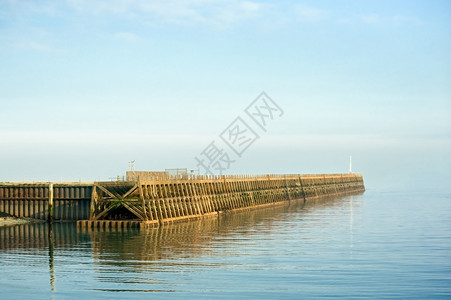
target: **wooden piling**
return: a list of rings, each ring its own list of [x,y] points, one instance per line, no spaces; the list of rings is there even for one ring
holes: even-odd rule
[[[0,211],[19,217],[27,217],[38,218],[52,222],[60,220],[85,220],[89,219],[90,223],[80,222],[80,227],[101,227],[110,228],[131,227],[134,222],[142,222],[147,226],[190,219],[210,215],[214,216],[221,212],[232,211],[276,204],[292,200],[300,199],[305,202],[312,199],[330,195],[338,195],[351,192],[364,192],[363,177],[359,174],[328,174],[310,175],[288,174],[287,175],[233,176],[192,176],[188,178],[158,178],[148,181],[138,181],[104,182],[68,184],[54,183],[0,183]]]
[[[49,183],[48,190],[48,220],[49,224],[52,224],[53,222],[53,196],[54,192],[53,187],[53,183]]]

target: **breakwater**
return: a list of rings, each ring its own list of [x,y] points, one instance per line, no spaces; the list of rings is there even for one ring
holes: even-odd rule
[[[297,200],[306,201],[317,198],[350,193],[360,193],[365,190],[362,174],[325,174],[307,175],[291,174],[289,175],[265,175],[255,176],[245,175],[223,176],[195,176],[171,178],[155,177],[150,180],[116,181],[85,183],[0,183],[0,212],[17,217],[28,217],[47,220],[51,214],[54,221],[76,221],[80,228],[103,227],[141,227],[158,225],[164,223],[201,217],[225,212],[276,204],[286,201]]]
[[[0,213],[16,217],[31,218],[41,220],[47,220],[49,216],[49,201],[52,197],[53,207],[53,219],[63,221],[72,221],[89,219],[89,214],[93,183],[46,183],[42,182],[36,183],[0,183]]]

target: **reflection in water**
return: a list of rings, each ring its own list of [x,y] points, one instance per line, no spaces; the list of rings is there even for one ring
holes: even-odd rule
[[[354,240],[353,242],[354,236],[353,228],[354,222],[354,214],[353,210],[354,196],[351,195],[349,198],[350,216],[350,240],[351,258],[353,253],[352,251],[353,245],[354,247]]]
[[[316,209],[332,208],[340,205],[342,198],[331,198],[311,201],[304,204],[303,199],[281,205],[224,214],[217,217],[211,217],[185,222],[164,225],[159,227],[142,230],[131,228],[118,229],[112,228],[80,230],[72,223],[36,224],[29,224],[0,228],[0,250],[34,248],[48,250],[48,266],[50,278],[50,288],[52,292],[57,291],[58,263],[63,259],[74,260],[71,264],[84,264],[89,263],[95,273],[94,278],[100,286],[92,287],[93,290],[106,291],[124,291],[129,287],[139,285],[162,285],[164,289],[142,289],[135,287],[128,290],[154,292],[171,292],[176,291],[171,284],[160,278],[142,274],[150,274],[162,272],[162,264],[167,272],[179,271],[189,267],[213,269],[220,266],[217,260],[205,259],[212,255],[217,255],[218,247],[229,244],[235,244],[244,248],[256,236],[279,230],[280,222],[296,217],[296,222],[302,222],[304,217]],[[352,197],[351,199],[351,248],[352,244]],[[221,255],[228,256],[237,254],[225,252]],[[85,255],[91,255],[90,260]]]
[[[54,238],[53,227],[53,223],[49,223],[48,237],[49,247],[48,245],[49,253],[49,261],[50,279],[50,283],[52,291],[56,290],[55,289],[55,280],[54,261]]]
[[[114,229],[96,229],[88,232],[92,245],[93,255],[99,263],[116,265],[120,266],[125,264],[139,268],[143,266],[143,262],[148,261],[187,259],[206,254],[211,250],[211,243],[239,232],[243,233],[242,228],[251,227],[258,223],[268,219],[275,214],[295,209],[293,206],[277,206],[248,211],[221,215],[220,217],[208,217],[196,220],[171,224],[166,224],[160,227],[142,230],[132,229],[121,231]],[[295,207],[299,207],[298,202]]]
[[[54,223],[52,227],[47,223],[35,223],[0,227],[0,249],[31,248],[44,249],[66,249],[91,243],[95,253],[116,253],[119,258],[154,260],[165,258],[174,254],[186,253],[187,246],[198,245],[190,249],[194,250],[192,256],[196,253],[196,249],[204,242],[206,246],[212,239],[222,235],[235,234],[239,228],[250,228],[263,221],[271,223],[277,220],[277,216],[302,210],[306,213],[318,207],[332,207],[340,204],[341,198],[324,198],[316,200],[312,200],[304,204],[302,199],[297,201],[293,200],[285,204],[222,214],[217,217],[210,217],[178,223],[169,223],[159,227],[142,230],[131,228],[117,229],[113,228],[93,229],[81,231],[72,223],[68,222]]]
[[[22,248],[26,249],[31,248],[35,248],[45,250],[49,249],[49,238],[52,237],[52,245],[55,249],[70,248],[81,243],[89,241],[89,237],[85,234],[79,234],[75,225],[75,223],[54,223],[50,231],[50,225],[46,223],[33,223],[29,224],[25,224],[5,227],[0,227],[0,249],[11,249]]]
[[[86,231],[90,238],[94,257],[98,263],[122,266],[126,265],[138,268],[149,268],[142,263],[146,261],[171,260],[177,265],[180,259],[187,259],[209,254],[214,247],[213,242],[217,243],[223,240],[231,240],[239,234],[241,239],[259,233],[252,229],[264,221],[266,230],[270,231],[273,223],[277,222],[283,216],[295,212],[302,211],[307,212],[318,206],[332,206],[337,204],[341,198],[318,199],[304,204],[303,199],[281,205],[223,214],[218,217],[208,217],[187,222],[168,224],[159,227],[140,230],[131,228],[124,231],[112,228],[97,229]]]

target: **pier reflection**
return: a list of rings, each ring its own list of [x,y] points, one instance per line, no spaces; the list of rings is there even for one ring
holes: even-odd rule
[[[37,248],[35,249],[47,250],[51,245],[54,249],[71,248],[82,243],[89,242],[89,235],[85,234],[80,234],[77,230],[75,223],[54,223],[51,228],[48,223],[32,223],[10,226],[0,227],[0,249]]]
[[[93,255],[98,263],[121,266],[127,265],[139,268],[143,266],[143,262],[149,262],[163,260],[177,261],[196,257],[207,254],[211,251],[213,241],[238,234],[252,234],[252,230],[248,232],[244,229],[251,228],[261,222],[267,222],[270,227],[270,223],[275,221],[275,215],[285,213],[291,210],[299,209],[304,203],[294,201],[289,205],[284,205],[268,207],[255,210],[244,211],[199,219],[186,222],[167,224],[156,228],[119,230],[110,228],[90,230],[88,233],[92,242]]]
[[[43,255],[48,255],[48,265],[51,291],[55,291],[56,278],[55,269],[55,249],[73,249],[83,243],[89,242],[89,235],[79,234],[76,229],[75,223],[55,223],[51,224],[45,223],[31,223],[4,227],[0,227],[0,250],[23,249],[34,249],[41,250]],[[48,254],[44,254],[46,250]]]
[[[139,268],[147,261],[172,260],[188,259],[208,254],[214,246],[214,242],[232,238],[237,235],[244,239],[248,236],[260,233],[254,230],[263,222],[265,230],[271,231],[273,224],[294,212],[306,213],[321,206],[326,207],[340,206],[343,197],[330,197],[312,200],[304,204],[302,199],[289,202],[279,205],[230,213],[222,214],[217,217],[208,217],[201,219],[184,222],[169,224],[154,228],[142,229],[117,229],[111,228],[91,229],[87,232],[92,243],[92,251],[97,263],[121,266],[127,265]]]
[[[151,273],[157,270],[161,272],[162,265],[169,268],[177,268],[184,264],[194,264],[198,266],[212,266],[208,259],[196,259],[200,257],[208,257],[209,253],[214,252],[219,243],[236,242],[235,238],[250,242],[255,234],[266,234],[262,230],[270,232],[276,230],[283,230],[279,225],[281,220],[286,220],[295,215],[298,221],[308,216],[310,211],[325,208],[343,207],[343,197],[333,197],[310,201],[304,204],[303,199],[290,201],[280,205],[223,214],[218,216],[165,225],[159,227],[146,229],[128,228],[77,229],[76,223],[54,223],[52,227],[45,223],[27,224],[0,228],[0,251],[24,248],[34,248],[42,250],[42,255],[48,255],[48,265],[50,281],[50,286],[53,292],[58,282],[58,263],[64,263],[72,257],[83,257],[88,262],[92,264],[92,269],[97,275],[97,280],[107,283],[117,280],[124,282],[124,277],[115,278],[109,277],[110,269],[123,274],[136,273]],[[356,206],[351,202],[347,199],[347,205]]]
[[[55,278],[54,259],[54,243],[55,245],[54,239],[53,224],[51,221],[48,226],[49,226],[48,233],[48,239],[49,247],[48,245],[49,257],[49,264],[50,282],[51,290],[55,292]]]
[[[298,200],[293,200],[284,204],[223,214],[200,219],[175,223],[168,223],[156,228],[141,229],[135,228],[107,228],[80,230],[75,223],[54,223],[52,227],[45,223],[34,223],[0,227],[0,249],[32,248],[57,251],[61,249],[86,250],[91,248],[95,257],[113,254],[117,260],[125,259],[130,260],[153,260],[166,259],[176,255],[194,256],[203,252],[202,248],[207,248],[211,240],[239,232],[244,233],[240,229],[253,227],[260,222],[266,222],[269,229],[272,222],[278,221],[278,216],[302,209],[304,213],[319,206],[325,206],[329,207],[339,205],[343,197],[330,197],[310,201],[304,204],[302,199]]]

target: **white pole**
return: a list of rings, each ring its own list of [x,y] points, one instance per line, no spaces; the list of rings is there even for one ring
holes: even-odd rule
[[[350,154],[349,167],[349,173],[352,173],[352,157]]]

